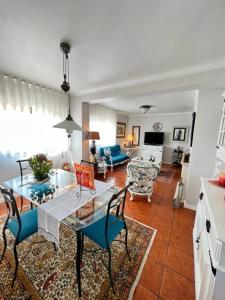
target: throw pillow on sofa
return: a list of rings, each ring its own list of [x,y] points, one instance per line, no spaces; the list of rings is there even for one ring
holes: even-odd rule
[[[104,155],[107,161],[111,156],[111,152],[110,148],[105,148],[104,151]]]

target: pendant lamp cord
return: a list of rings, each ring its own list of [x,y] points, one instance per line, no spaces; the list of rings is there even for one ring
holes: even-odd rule
[[[70,94],[68,92],[68,99],[69,111],[69,116],[70,114]]]
[[[65,79],[65,56],[63,52],[63,69],[64,81]]]
[[[65,53],[67,54],[63,53],[63,70],[64,80],[68,82],[69,85],[69,58],[67,53]]]
[[[69,59],[68,55],[66,55],[67,63],[67,71],[68,81],[68,85],[69,83]]]

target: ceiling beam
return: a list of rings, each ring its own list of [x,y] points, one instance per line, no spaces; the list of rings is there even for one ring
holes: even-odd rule
[[[76,98],[82,101],[88,102],[101,103],[112,100],[112,98],[145,95],[153,95],[174,92],[189,90],[202,89],[208,89],[221,88],[225,87],[225,66],[212,70],[208,70],[190,74],[183,75],[167,78],[156,80],[144,80],[132,85],[131,82],[129,82],[116,86],[93,90],[88,92],[81,95],[76,96]]]

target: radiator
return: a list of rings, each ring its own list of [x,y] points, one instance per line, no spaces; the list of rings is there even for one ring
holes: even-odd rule
[[[182,183],[182,179],[180,179],[177,184],[175,192],[173,201],[173,205],[175,208],[179,208],[183,198],[183,190],[184,184]]]

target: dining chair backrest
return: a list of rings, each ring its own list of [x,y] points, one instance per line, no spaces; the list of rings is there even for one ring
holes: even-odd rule
[[[94,166],[97,164],[94,162],[87,161],[82,159],[80,163],[81,164],[86,164],[90,166]]]
[[[21,226],[21,221],[19,212],[17,206],[15,198],[11,192],[10,192],[6,189],[0,186],[0,191],[3,196],[7,209],[7,210],[8,215],[6,223],[10,219],[16,221],[20,224],[18,225]]]
[[[97,164],[94,162],[87,161],[85,160],[81,160],[80,164],[83,165],[87,165],[93,168],[94,171]]]
[[[107,238],[107,233],[110,226],[114,224],[116,220],[110,221],[110,213],[113,212],[117,218],[122,219],[125,224],[124,216],[124,212],[126,197],[128,188],[132,185],[132,182],[131,182],[117,193],[113,195],[108,205],[106,219],[105,234]]]
[[[23,179],[24,171],[27,170],[31,170],[31,168],[29,164],[29,160],[27,159],[23,159],[15,161],[19,164],[20,172],[21,180]]]

